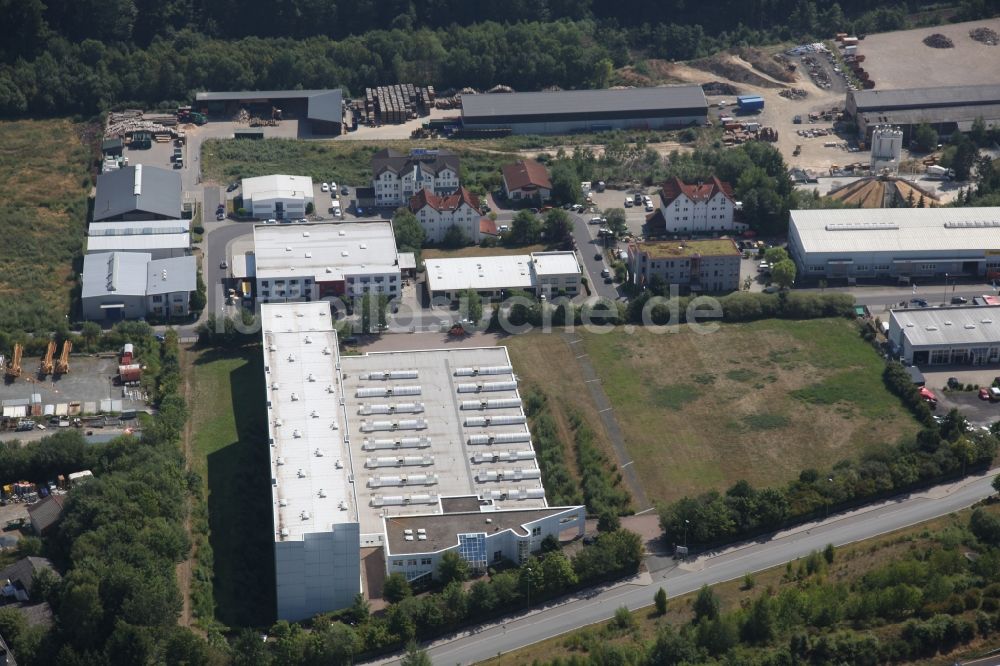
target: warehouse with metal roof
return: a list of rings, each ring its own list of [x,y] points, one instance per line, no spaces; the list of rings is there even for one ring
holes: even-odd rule
[[[888,338],[893,351],[904,362],[918,366],[951,364],[960,365],[980,365],[1000,362],[1000,306],[958,306],[960,307],[916,308],[892,310],[890,314]]]
[[[923,123],[930,125],[945,137],[956,130],[968,132],[976,118],[982,118],[987,127],[1000,124],[1000,84],[880,90],[861,90],[848,92],[845,108],[845,113],[855,119],[861,132],[867,136],[876,125],[889,124],[898,126],[904,131],[904,140],[909,140],[915,127]]]
[[[571,529],[582,535],[586,518],[583,506],[549,508],[514,373],[505,347],[372,353],[361,356],[341,356],[330,306],[326,302],[263,304],[261,313],[272,501],[278,619],[298,620],[349,606],[368,580],[397,571],[411,580],[433,575],[442,554],[452,549],[467,559],[474,570],[484,572],[487,564],[507,558],[522,563],[548,537]],[[384,558],[361,558],[361,548],[381,548]],[[381,571],[362,571],[372,565]]]
[[[795,210],[790,212],[788,252],[798,265],[799,275],[807,279],[887,279],[948,276],[983,277],[990,279],[1000,276],[1000,207],[975,207],[969,208]]]
[[[660,129],[702,125],[707,122],[708,105],[701,87],[695,84],[663,87],[466,95],[462,99],[462,122],[465,129],[509,128],[514,134],[558,134],[585,131],[601,131],[615,129]]]
[[[89,226],[86,253],[91,254],[105,252],[140,252],[149,253],[153,260],[187,255],[191,245],[189,220],[159,220],[157,221],[93,223]]]
[[[81,306],[84,319],[98,321],[116,321],[141,318],[151,315],[157,317],[186,316],[189,312],[189,294],[196,289],[197,259],[191,255],[154,260],[149,252],[118,252],[91,253],[85,256],[81,278]]]
[[[260,117],[271,117],[273,108],[281,109],[281,119],[296,119],[305,123],[312,134],[340,135],[343,130],[344,107],[342,89],[317,89],[315,90],[274,90],[256,91],[202,92],[196,93],[196,102],[199,109],[206,111],[211,115],[233,116],[241,109],[246,109]]]
[[[464,257],[429,259],[425,261],[426,284],[429,297],[458,300],[465,291],[472,289],[483,297],[500,300],[509,290],[522,290],[549,297],[564,294],[571,298],[579,293],[581,281],[581,272],[575,252],[570,251],[535,252],[527,255],[501,255],[481,257]]]
[[[182,217],[182,189],[180,176],[177,172],[141,164],[127,167],[98,176],[94,205],[93,220],[97,222],[177,219]]]

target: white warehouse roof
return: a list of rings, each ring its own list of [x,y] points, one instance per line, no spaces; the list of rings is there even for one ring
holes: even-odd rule
[[[1000,344],[1000,306],[961,306],[963,307],[920,308],[893,310],[890,315],[913,347],[939,345],[968,345],[995,346]]]
[[[328,224],[256,225],[254,229],[254,273],[257,278],[281,278],[293,275],[312,277],[318,282],[343,280],[345,275],[380,274],[399,272],[395,238],[390,222],[371,222]]]
[[[190,233],[157,233],[155,234],[118,235],[92,235],[87,238],[87,253],[118,251],[184,250],[190,248]]]
[[[925,208],[817,210],[794,210],[790,212],[790,235],[798,235],[802,250],[807,253],[898,252],[922,252],[1000,249],[1000,207],[976,207],[972,208]]]
[[[425,269],[429,288],[432,292],[471,289],[482,291],[505,289],[526,289],[535,287],[537,276],[580,274],[580,268],[574,252],[542,252],[529,255],[502,255],[483,257],[468,257],[432,259],[425,260]]]
[[[242,194],[245,201],[286,198],[284,199],[313,199],[313,187],[311,178],[305,176],[283,175],[268,175],[251,178],[242,179]]]

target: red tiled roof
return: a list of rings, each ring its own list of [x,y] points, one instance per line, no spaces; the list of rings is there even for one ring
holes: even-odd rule
[[[412,197],[409,203],[410,210],[415,213],[427,205],[441,212],[449,212],[457,210],[462,204],[466,204],[479,212],[479,199],[462,186],[452,194],[445,196],[439,196],[427,189],[423,189]]]
[[[518,162],[504,165],[502,169],[502,174],[507,187],[508,191],[530,189],[552,189],[551,183],[547,169],[537,161],[531,160],[523,160]]]
[[[495,222],[484,216],[480,221],[480,233],[483,234],[493,236],[497,236],[498,234],[497,226]]]
[[[661,198],[664,206],[668,205],[682,194],[684,194],[693,201],[707,201],[721,191],[730,201],[734,200],[734,193],[730,184],[721,181],[714,175],[710,180],[693,184],[688,184],[675,177],[663,183],[661,187]]]

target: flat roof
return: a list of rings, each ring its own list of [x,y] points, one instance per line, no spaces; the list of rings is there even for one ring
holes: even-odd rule
[[[313,198],[313,186],[311,177],[279,174],[269,175],[242,179],[241,187],[244,200],[251,201],[255,198],[296,198],[309,199]]]
[[[87,240],[87,253],[114,251],[181,250],[190,248],[190,233],[159,233],[157,234],[129,235],[111,235],[89,236]]]
[[[404,270],[416,270],[416,260],[415,253],[411,252],[397,253],[399,269]]]
[[[436,552],[458,545],[458,535],[468,533],[485,533],[489,535],[507,530],[511,530],[520,536],[527,536],[529,532],[525,525],[570,510],[581,511],[581,507],[541,508],[497,511],[488,506],[485,511],[403,516],[389,516],[384,519],[389,554],[427,553]],[[425,539],[418,538],[425,535]]]
[[[346,438],[344,408],[339,404],[343,396],[339,380],[339,351],[328,302],[264,304],[260,308],[267,400],[267,415],[275,540],[302,541],[304,534],[330,531],[333,524],[357,522],[357,506],[351,482],[351,461]]]
[[[579,274],[580,268],[576,253],[572,251],[554,251],[552,252],[537,252],[530,255],[536,275],[556,275]]]
[[[954,345],[970,345],[993,346],[1000,344],[1000,306],[959,306],[955,307],[898,309],[891,310],[890,317],[913,346]]]
[[[524,289],[534,286],[530,255],[503,255],[484,257],[460,257],[425,260],[425,271],[428,287],[432,292],[471,289],[483,291],[501,289]]]
[[[162,294],[180,292],[188,292],[196,290],[197,264],[197,258],[191,254],[185,256],[166,258],[149,261],[146,265],[146,295]]]
[[[541,508],[546,506],[541,478],[510,360],[505,347],[372,353],[340,358],[354,473],[362,534],[383,533],[382,515],[441,513],[441,497],[477,495],[505,508]]]
[[[317,282],[338,281],[349,275],[394,273],[399,271],[395,240],[391,224],[387,221],[280,225],[254,225],[254,273],[257,278],[285,277],[292,276],[313,277]]]
[[[951,107],[1000,103],[1000,83],[991,85],[971,85],[894,89],[878,89],[853,91],[849,93],[853,98],[858,112],[865,112],[919,107],[926,106]]]
[[[741,254],[731,239],[719,239],[717,240],[664,241],[657,241],[637,243],[637,248],[654,259],[663,258],[701,256],[735,256]]]
[[[920,209],[883,209],[795,210],[790,211],[790,232],[798,235],[802,250],[809,253],[896,252],[934,252],[1000,250],[1000,207],[981,207],[959,208],[936,207]]]
[[[569,113],[616,114],[654,113],[662,110],[707,109],[707,103],[702,88],[697,85],[679,85],[648,88],[609,89],[588,90],[462,95],[462,118],[486,121],[492,117],[511,118],[520,116],[563,115]]]

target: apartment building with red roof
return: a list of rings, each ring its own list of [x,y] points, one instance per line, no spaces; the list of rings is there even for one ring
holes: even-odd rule
[[[409,207],[425,231],[425,241],[429,243],[438,243],[443,241],[450,227],[455,226],[459,228],[470,242],[479,243],[482,233],[482,217],[478,198],[462,186],[451,194],[442,196],[427,189],[420,190],[409,200]]]

